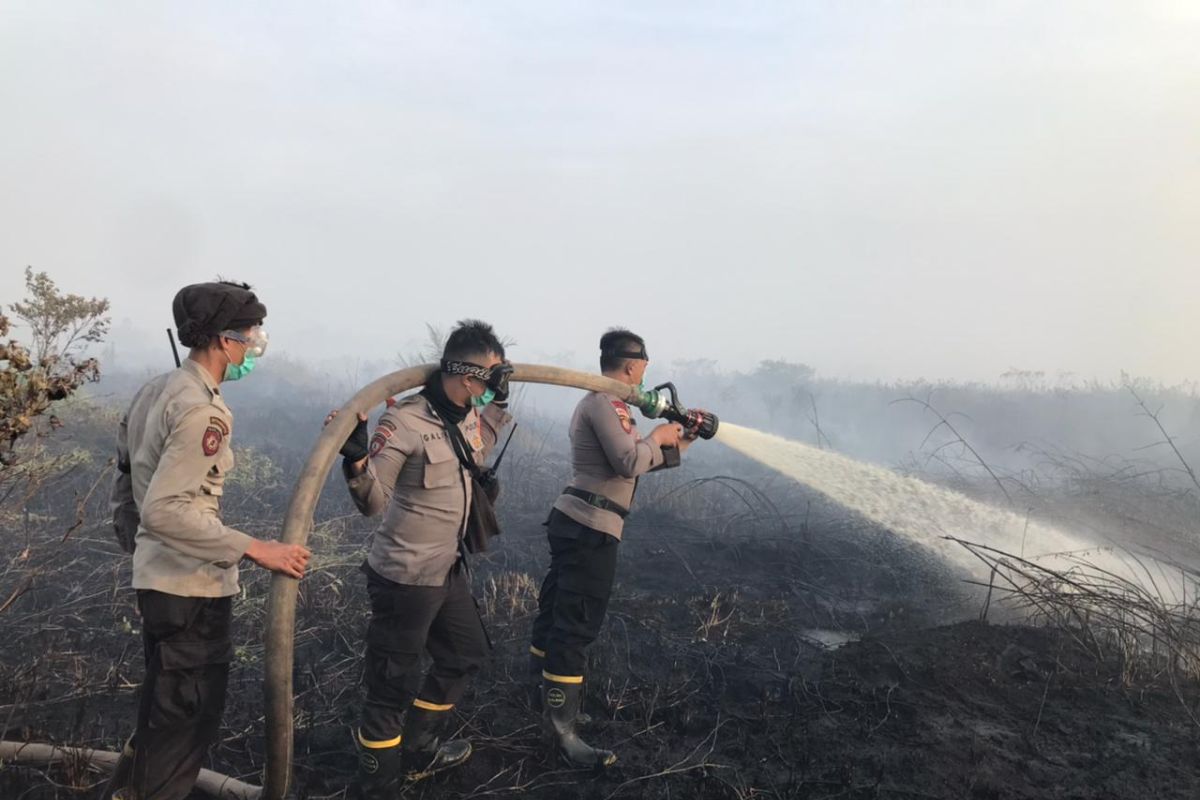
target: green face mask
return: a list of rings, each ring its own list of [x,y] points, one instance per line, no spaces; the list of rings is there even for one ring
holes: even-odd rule
[[[495,396],[495,391],[489,387],[481,396],[471,396],[470,401],[472,406],[479,408],[486,406],[492,402]]]
[[[256,357],[252,354],[247,352],[244,357],[243,361],[240,365],[236,365],[231,362],[226,368],[224,378],[225,381],[236,381],[241,379],[252,372],[256,364]]]

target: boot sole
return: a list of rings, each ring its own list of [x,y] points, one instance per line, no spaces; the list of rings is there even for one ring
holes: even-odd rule
[[[573,770],[601,772],[613,766],[618,762],[619,758],[615,753],[610,754],[610,758],[605,760],[599,761],[592,765],[582,766],[571,760],[560,750],[556,746],[555,750],[559,762]]]
[[[468,760],[473,753],[473,747],[461,758],[455,761],[446,763],[423,770],[404,774],[404,779],[406,783],[415,783],[460,766]]]

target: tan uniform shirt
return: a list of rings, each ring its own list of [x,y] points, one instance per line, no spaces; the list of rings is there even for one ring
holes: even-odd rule
[[[187,359],[180,368],[151,380],[138,392],[120,426],[118,436],[118,464],[128,464],[129,474],[118,472],[111,500],[118,531],[138,519],[133,560],[133,588],[148,589],[186,597],[224,597],[238,592],[238,564],[253,538],[222,523],[218,509],[225,479],[235,462],[231,446],[232,416],[210,374],[194,361]]]
[[[372,437],[367,468],[360,476],[347,476],[350,493],[358,509],[368,517],[387,512],[373,536],[367,560],[371,568],[387,579],[406,585],[442,586],[458,555],[458,541],[465,531],[466,513],[472,498],[470,475],[458,459],[444,428],[425,397],[415,394],[401,400],[382,415]],[[490,404],[481,413],[472,409],[459,426],[477,464],[482,466],[500,431],[512,417],[506,411]]]
[[[585,396],[576,407],[570,426],[574,475],[571,486],[600,495],[628,510],[633,500],[637,477],[664,465],[664,450],[653,442],[641,438],[630,408],[616,395],[593,392]],[[577,522],[620,539],[623,531],[624,520],[615,512],[594,507],[581,498],[563,494],[557,498],[554,507]]]

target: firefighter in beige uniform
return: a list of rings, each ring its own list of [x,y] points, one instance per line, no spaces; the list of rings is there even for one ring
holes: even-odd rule
[[[646,438],[640,437],[628,406],[616,395],[592,392],[579,401],[570,425],[574,478],[556,501],[546,524],[552,562],[539,594],[538,613],[533,626],[530,654],[531,679],[540,681],[543,727],[563,761],[576,768],[606,767],[616,762],[615,753],[586,745],[576,733],[582,701],[587,647],[595,640],[604,618],[615,574],[618,547],[640,475],[665,467],[678,466],[680,453],[688,446],[679,424],[659,424]],[[641,384],[648,361],[643,339],[627,330],[615,329],[601,337],[601,370],[606,376],[634,386]]]
[[[462,539],[473,495],[471,478],[463,459],[481,466],[510,416],[506,411],[508,365],[501,362],[505,351],[488,324],[465,320],[448,337],[440,372],[434,374],[421,392],[401,400],[382,415],[367,445],[365,416],[342,450],[348,487],[359,510],[368,517],[384,513],[363,566],[371,602],[365,669],[367,694],[358,729],[359,770],[350,795],[363,798],[391,797],[403,780],[419,778],[464,762],[472,751],[467,741],[441,741],[448,716],[487,656],[488,642],[472,596],[463,558]],[[420,675],[420,658],[426,649],[434,662],[427,675]]]
[[[209,745],[215,740],[223,711],[232,647],[229,634],[232,595],[238,593],[238,562],[244,557],[294,578],[301,578],[310,554],[304,547],[257,540],[222,523],[219,506],[225,479],[235,464],[230,442],[234,418],[220,395],[219,383],[247,375],[267,345],[260,326],[267,310],[243,284],[213,283],[187,286],[176,295],[173,311],[181,342],[192,349],[180,368],[155,378],[139,390],[118,430],[118,467],[112,497],[114,525],[122,547],[133,552],[133,583],[142,619],[146,673],[141,689],[136,730],[106,792],[128,800],[181,800],[190,793]]]

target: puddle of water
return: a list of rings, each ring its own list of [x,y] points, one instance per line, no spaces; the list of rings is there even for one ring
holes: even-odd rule
[[[800,637],[816,645],[826,649],[837,649],[851,642],[860,641],[860,634],[841,630],[823,629],[804,629],[799,632]]]

